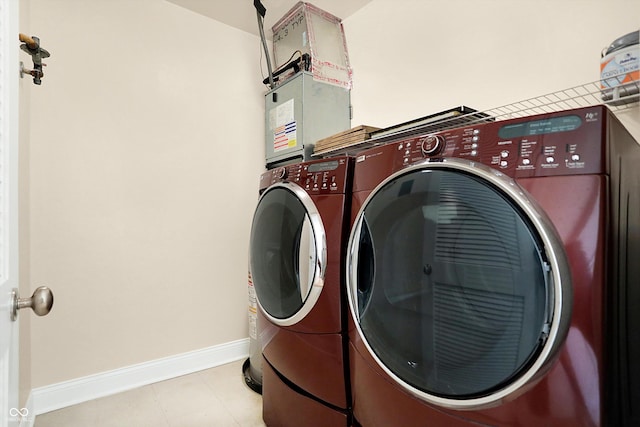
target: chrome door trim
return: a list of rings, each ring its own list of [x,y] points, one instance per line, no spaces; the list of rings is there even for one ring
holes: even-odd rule
[[[296,184],[288,182],[281,182],[269,186],[262,194],[257,204],[259,206],[266,194],[271,191],[278,189],[283,189],[292,193],[302,204],[306,211],[310,221],[315,243],[316,257],[314,268],[314,279],[307,297],[302,297],[303,303],[302,307],[292,316],[284,319],[274,317],[268,313],[261,303],[256,293],[256,299],[260,308],[265,316],[273,323],[279,326],[290,326],[299,322],[307,316],[316,304],[321,294],[323,288],[326,269],[327,248],[326,235],[322,220],[319,212],[313,201],[309,195],[303,188]],[[258,285],[254,281],[254,287]]]
[[[552,222],[533,198],[512,179],[498,171],[480,163],[453,158],[432,161],[428,160],[409,166],[389,176],[374,189],[365,200],[356,217],[348,243],[346,266],[346,281],[348,301],[351,315],[357,331],[369,353],[376,362],[395,382],[412,395],[431,404],[450,409],[467,410],[493,407],[518,396],[535,384],[550,367],[566,337],[571,316],[572,300],[572,286],[568,260],[561,240]],[[371,347],[362,331],[357,310],[357,273],[354,267],[357,263],[358,251],[357,244],[363,220],[364,211],[371,200],[386,184],[400,176],[420,170],[445,169],[464,172],[480,178],[500,190],[523,211],[531,222],[542,241],[542,248],[547,255],[550,269],[549,276],[552,282],[550,298],[553,306],[548,336],[537,359],[519,376],[505,387],[487,396],[464,399],[445,398],[424,392],[409,385],[391,371],[377,356]]]

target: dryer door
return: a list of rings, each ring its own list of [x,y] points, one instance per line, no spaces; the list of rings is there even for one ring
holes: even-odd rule
[[[446,160],[438,162],[426,162],[403,170],[388,178],[371,193],[358,214],[350,237],[347,265],[348,296],[351,312],[362,340],[377,363],[400,385],[419,398],[444,407],[462,409],[490,406],[521,391],[544,372],[565,337],[570,316],[571,286],[566,257],[553,226],[514,181],[487,167],[459,160]]]
[[[262,194],[254,215],[250,240],[250,270],[258,302],[269,319],[277,325],[288,326],[297,323],[310,312],[320,295],[324,281],[326,258],[326,237],[320,216],[313,202],[304,190],[295,184],[279,183],[270,187]]]

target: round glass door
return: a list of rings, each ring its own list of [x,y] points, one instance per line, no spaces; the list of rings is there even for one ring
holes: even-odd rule
[[[326,257],[326,238],[319,214],[312,201],[302,189],[294,184],[284,183],[271,186],[262,194],[254,215],[250,240],[250,269],[258,302],[269,319],[278,325],[287,326],[298,322],[308,314],[319,297],[324,279],[324,268]]]
[[[389,178],[373,191],[358,214],[351,237],[347,264],[349,302],[358,330],[372,355],[382,368],[404,388],[423,399],[446,407],[467,408],[491,404],[522,387],[547,363],[565,334],[569,314],[570,282],[563,250],[552,227],[511,180],[498,176],[490,169],[464,162],[447,161],[411,167]]]

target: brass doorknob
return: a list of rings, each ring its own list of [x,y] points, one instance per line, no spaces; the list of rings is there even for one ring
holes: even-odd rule
[[[12,294],[12,298],[11,317],[12,321],[16,321],[18,314],[18,310],[25,308],[31,308],[36,315],[41,316],[47,315],[50,312],[53,305],[54,299],[52,291],[47,286],[40,286],[35,290],[30,298],[19,298],[19,294],[17,289],[13,289]]]

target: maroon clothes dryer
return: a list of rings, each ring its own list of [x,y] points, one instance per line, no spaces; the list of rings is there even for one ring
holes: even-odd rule
[[[261,176],[259,201],[253,219],[250,242],[250,269],[259,307],[258,327],[263,357],[263,419],[268,426],[347,426],[350,422],[347,370],[346,295],[344,289],[344,261],[348,228],[352,159],[344,156],[330,159],[305,162],[270,170]]]
[[[607,426],[640,425],[640,226],[640,147],[606,107],[598,106],[476,125],[407,139],[363,151],[356,156],[352,200],[352,227],[347,256],[347,291],[350,311],[349,340],[350,373],[354,419],[361,426]]]

